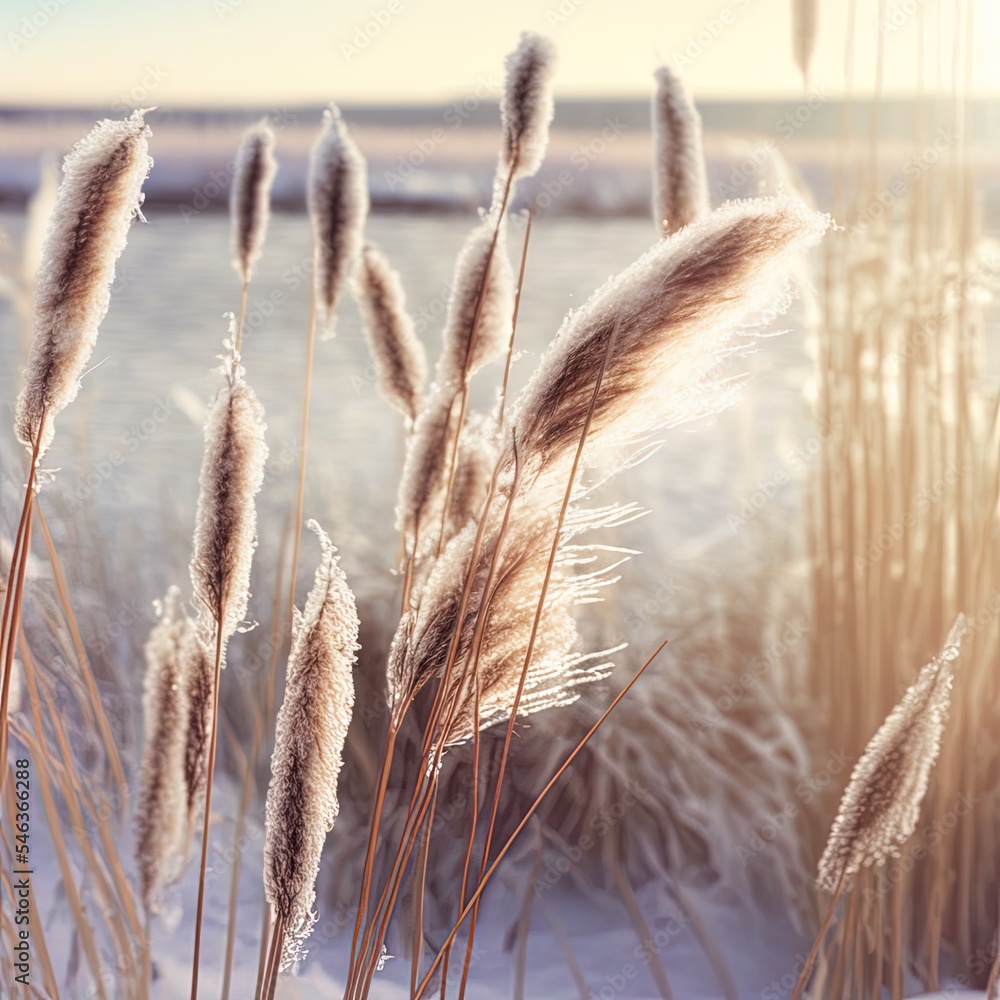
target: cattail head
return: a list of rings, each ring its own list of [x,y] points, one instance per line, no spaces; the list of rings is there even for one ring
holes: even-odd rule
[[[551,467],[574,449],[591,402],[598,373],[605,366],[587,443],[591,452],[609,445],[630,446],[653,430],[672,426],[716,408],[727,397],[715,374],[727,350],[725,338],[752,320],[758,322],[782,304],[782,291],[795,257],[819,241],[830,220],[793,200],[774,198],[728,203],[701,221],[656,244],[649,252],[599,290],[578,310],[570,314],[517,401],[508,435],[508,451],[515,436],[525,468]]]
[[[255,497],[262,484],[268,451],[265,441],[264,413],[234,351],[226,361],[226,382],[212,404],[205,425],[205,445],[201,470],[193,554],[190,569],[194,595],[200,618],[206,625],[211,620],[213,635],[218,628],[223,646],[244,620],[248,606],[251,565],[256,542],[256,520]]]
[[[335,556],[336,549],[315,522],[309,522],[322,544],[322,559],[303,612],[297,615],[288,667],[284,700],[278,715],[271,778],[266,805],[264,877],[267,898],[286,928],[280,968],[285,968],[303,956],[302,945],[316,919],[312,909],[315,898],[315,882],[325,839],[338,814],[337,783],[354,700],[353,666],[360,628],[354,598]]]
[[[366,162],[350,135],[337,107],[332,104],[325,113],[322,131],[312,150],[307,187],[307,203],[312,224],[314,245],[315,291],[318,307],[324,317],[328,331],[333,332],[335,315],[343,285],[362,250],[363,230],[369,206]]]
[[[665,236],[682,228],[709,212],[708,185],[702,139],[701,119],[679,75],[664,65],[655,72],[656,89],[653,101],[652,121],[654,140],[654,220]]]
[[[526,31],[521,37],[518,46],[505,60],[505,81],[500,103],[503,129],[503,136],[497,180],[504,182],[511,173],[514,179],[532,176],[541,164],[548,141],[549,128],[554,112],[552,86],[556,57],[555,47],[549,39]]]
[[[40,456],[52,442],[54,417],[77,395],[80,378],[93,349],[100,324],[108,309],[116,262],[125,247],[129,227],[142,202],[141,188],[152,164],[147,152],[149,131],[139,110],[126,120],[101,120],[86,138],[80,141],[64,161],[62,179],[43,245],[42,264],[35,281],[34,332],[24,387],[16,403],[15,430],[19,440],[32,452],[37,441]]]
[[[436,547],[436,536],[430,537],[440,525],[449,469],[449,455],[458,427],[456,392],[434,383],[426,397],[410,438],[399,486],[396,514],[398,528],[411,548],[419,534],[422,548]]]
[[[265,119],[247,131],[242,139],[236,156],[234,173],[230,195],[230,211],[232,223],[233,264],[244,285],[250,280],[253,266],[260,257],[270,214],[270,193],[277,167],[274,155],[275,136]]]
[[[499,456],[499,451],[495,418],[491,415],[471,414],[461,432],[455,464],[455,472],[448,504],[445,542],[457,534],[471,521],[478,521],[482,514],[488,495],[495,465]]]
[[[573,457],[586,433],[584,457],[612,445],[632,447],[654,430],[690,419],[726,398],[713,385],[720,335],[783,304],[780,294],[795,254],[818,241],[829,220],[791,201],[763,200],[729,205],[702,222],[662,242],[571,314],[518,401],[508,425],[496,473],[497,486],[482,525],[470,524],[447,543],[420,590],[419,608],[402,622],[390,658],[390,697],[394,708],[434,677],[446,686],[451,722],[434,737],[444,744],[466,739],[479,727],[517,712],[524,714],[573,701],[578,684],[602,675],[607,665],[578,651],[572,605],[596,600],[615,565],[600,565],[601,550],[570,543],[576,536],[595,528],[616,526],[637,515],[634,507],[579,508],[589,489],[582,483],[567,484]],[[570,501],[564,518],[558,513],[568,490]],[[451,664],[448,655],[455,635],[459,636]],[[524,675],[523,696],[516,694]]]
[[[359,305],[366,337],[374,362],[379,389],[388,401],[405,416],[410,426],[416,420],[426,377],[426,360],[424,348],[414,330],[413,322],[406,310],[404,292],[398,275],[381,252],[372,246],[365,246],[354,276],[353,283],[354,293]]]
[[[183,683],[186,697],[186,719],[184,741],[184,786],[185,790],[184,813],[186,820],[185,853],[194,831],[194,827],[206,793],[215,690],[214,652],[205,644],[203,633],[194,622],[185,618],[186,628],[180,644]]]
[[[876,732],[853,771],[818,867],[817,885],[833,893],[842,879],[850,879],[863,867],[879,865],[899,850],[916,826],[931,769],[937,757],[950,702],[953,668],[965,630],[965,619],[961,614],[953,627],[940,654],[922,669],[917,679]]]
[[[818,28],[818,0],[792,0],[792,23],[793,47],[796,64],[802,74],[804,83],[808,84],[809,70],[815,48]]]
[[[158,623],[154,627],[145,646],[146,670],[144,700],[145,738],[136,821],[136,854],[140,874],[143,902],[149,912],[156,912],[161,891],[177,873],[183,854],[185,807],[185,784],[184,763],[187,722],[187,696],[183,680],[184,642],[188,621],[177,587],[171,587],[160,607]]]
[[[436,368],[436,382],[457,387],[487,363],[503,354],[509,345],[514,301],[514,277],[506,247],[506,224],[491,212],[470,233],[457,259],[443,336],[443,349]]]

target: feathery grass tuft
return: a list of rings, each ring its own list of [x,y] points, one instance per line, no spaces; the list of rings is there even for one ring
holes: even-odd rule
[[[368,214],[369,202],[366,161],[350,135],[337,107],[331,104],[324,114],[323,127],[311,153],[307,186],[307,203],[313,229],[316,302],[322,311],[327,331],[332,334],[335,324],[335,312],[344,284],[362,250],[364,225]]]
[[[652,109],[652,124],[654,140],[654,220],[665,236],[686,226],[709,211],[708,184],[702,138],[701,118],[679,75],[668,66],[661,66],[654,74],[656,85]]]
[[[223,646],[245,620],[248,605],[251,564],[256,542],[256,517],[255,498],[263,482],[268,451],[265,439],[264,411],[246,378],[238,356],[232,352],[225,360],[226,381],[213,402],[205,423],[205,447],[201,469],[193,555],[190,568],[194,597],[204,635],[213,635],[218,628]]]
[[[271,956],[282,970],[305,955],[302,946],[314,923],[315,882],[325,839],[338,814],[337,782],[354,702],[353,666],[360,627],[354,597],[336,558],[336,550],[327,536],[314,521],[309,523],[321,542],[322,558],[303,612],[297,615],[288,667],[285,696],[278,717],[266,811],[264,879],[267,897],[274,909],[283,939],[280,956]]]
[[[365,246],[353,279],[353,289],[360,308],[365,333],[374,363],[379,389],[390,404],[402,413],[410,427],[416,421],[426,378],[426,358],[423,346],[415,332],[412,319],[406,310],[405,296],[399,276],[392,268],[384,254],[373,246]]]
[[[497,174],[498,178],[510,176],[514,179],[531,176],[537,172],[547,148],[549,128],[554,112],[552,85],[556,59],[555,45],[548,39],[532,32],[523,32],[517,48],[505,59],[505,82],[500,104],[503,127],[503,138]]]
[[[130,224],[140,213],[142,185],[153,163],[148,155],[149,130],[139,110],[125,120],[103,120],[65,157],[62,179],[42,249],[42,264],[36,278],[33,337],[24,387],[16,403],[15,428],[19,440],[30,451],[37,445],[40,458],[52,442],[54,417],[77,395],[80,377],[95,345],[99,326],[109,306],[116,261],[124,249]]]
[[[914,831],[931,770],[937,758],[950,702],[953,668],[966,627],[964,617],[960,615],[948,636],[941,653],[922,669],[917,679],[872,738],[853,771],[818,867],[817,885],[832,893],[842,879],[849,879],[865,867],[881,864],[898,850]]]
[[[250,282],[254,264],[260,259],[270,215],[270,197],[277,166],[274,155],[275,135],[265,119],[246,132],[237,151],[230,197],[230,210],[232,221],[232,242],[233,264],[244,286]]]
[[[142,763],[140,788],[136,812],[136,855],[139,867],[143,901],[148,913],[156,912],[162,890],[175,876],[182,862],[185,810],[185,777],[184,772],[187,695],[183,682],[184,660],[184,641],[188,621],[178,588],[171,587],[159,608],[159,619],[145,646],[147,669],[145,681],[144,709],[146,737]]]

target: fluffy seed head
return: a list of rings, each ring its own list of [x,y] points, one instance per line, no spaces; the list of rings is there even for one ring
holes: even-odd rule
[[[260,258],[270,214],[270,193],[277,167],[274,155],[275,136],[265,119],[246,132],[237,152],[230,199],[233,263],[242,283],[249,282],[254,264]]]
[[[574,449],[613,333],[613,347],[605,369],[588,442],[590,453],[611,445],[630,446],[656,429],[672,426],[718,408],[726,397],[715,374],[726,351],[726,336],[776,310],[795,257],[817,242],[829,224],[829,219],[790,199],[772,198],[729,203],[705,218],[655,245],[649,252],[595,293],[579,310],[570,314],[518,400],[507,444],[515,433],[525,466],[539,468],[558,462]]]
[[[159,620],[153,629],[145,646],[146,670],[143,702],[146,736],[142,761],[140,786],[136,815],[136,855],[140,874],[143,902],[148,912],[156,912],[162,890],[177,874],[183,854],[185,807],[185,739],[187,724],[187,695],[183,681],[184,658],[183,645],[188,623],[178,588],[171,587],[160,607]]]
[[[436,548],[441,521],[447,480],[450,450],[458,429],[458,404],[455,391],[435,382],[426,396],[409,441],[399,486],[396,514],[398,528],[411,548],[418,537],[421,551]]]
[[[351,138],[336,106],[331,105],[324,114],[324,125],[311,153],[307,186],[307,202],[313,230],[316,297],[329,333],[333,333],[336,309],[344,283],[361,252],[364,226],[369,206],[366,163],[359,149]]]
[[[793,0],[792,5],[793,37],[793,46],[796,64],[802,74],[804,82],[808,82],[809,70],[815,48],[818,26],[818,0]]]
[[[394,710],[431,679],[442,679],[454,711],[451,722],[434,736],[445,744],[467,739],[477,728],[510,716],[526,661],[528,669],[519,715],[573,701],[580,683],[603,675],[606,665],[578,651],[572,606],[597,599],[615,566],[600,565],[602,550],[570,543],[584,531],[622,524],[639,514],[633,506],[580,509],[589,487],[576,482],[564,522],[557,516],[567,488],[567,475],[593,407],[584,457],[616,445],[634,446],[652,431],[691,418],[721,403],[711,375],[721,353],[716,341],[755,314],[772,310],[796,253],[818,241],[829,221],[794,202],[774,199],[732,204],[658,245],[571,314],[519,400],[507,428],[497,476],[498,489],[488,508],[480,542],[473,522],[448,542],[421,589],[419,608],[404,618],[390,654],[389,690]],[[533,646],[531,637],[553,545],[559,539]],[[449,646],[459,636],[453,667],[448,665]],[[469,597],[464,614],[460,614],[467,585]]]
[[[853,771],[818,867],[817,885],[832,893],[842,877],[849,879],[863,867],[881,864],[895,854],[915,829],[931,769],[937,758],[948,712],[954,665],[965,630],[965,619],[961,614],[953,627],[940,654],[920,671],[917,679],[876,732]]]
[[[190,570],[195,600],[200,617],[207,615],[211,622],[211,634],[217,627],[221,632],[223,645],[245,619],[248,604],[251,564],[256,542],[256,521],[255,498],[262,484],[268,451],[265,441],[264,413],[234,354],[227,361],[227,380],[212,404],[205,425],[205,445],[201,470],[193,555]]]
[[[511,169],[515,179],[530,176],[537,172],[545,154],[554,108],[552,86],[556,57],[555,47],[549,39],[526,31],[521,36],[518,47],[505,59],[505,83],[500,105],[502,118],[503,136],[497,179],[505,181]]]
[[[426,376],[426,360],[424,348],[415,332],[412,319],[406,311],[405,296],[399,277],[383,254],[372,246],[366,246],[354,275],[353,283],[354,293],[359,305],[366,337],[374,361],[379,389],[390,404],[400,411],[411,425],[417,417]]]
[[[457,259],[443,337],[443,350],[436,369],[436,381],[456,387],[487,363],[503,354],[509,345],[514,299],[514,277],[506,247],[506,226],[502,220],[498,230],[496,216],[491,213],[470,233]]]
[[[354,598],[335,556],[336,549],[315,522],[309,522],[321,541],[322,559],[303,612],[297,615],[283,703],[278,715],[271,778],[266,805],[264,876],[267,899],[282,918],[286,930],[280,968],[285,968],[305,955],[302,946],[314,922],[315,882],[325,839],[338,814],[337,782],[354,701],[353,666],[360,628]]]
[[[203,641],[202,634],[191,619],[186,619],[187,627],[180,644],[183,683],[186,697],[187,710],[184,744],[184,785],[185,791],[184,812],[187,833],[185,840],[189,842],[205,797],[215,688],[214,653]]]
[[[24,386],[15,406],[15,430],[18,438],[30,452],[37,439],[41,455],[52,443],[54,416],[76,397],[79,381],[96,341],[99,326],[107,312],[117,259],[123,251],[132,219],[138,214],[142,199],[141,188],[152,164],[147,152],[149,131],[139,110],[125,120],[103,120],[65,157],[62,179],[42,248],[42,262],[35,284],[33,337]]]
[[[489,493],[489,489],[499,452],[495,419],[480,414],[471,414],[462,430],[459,441],[454,480],[449,500],[445,542],[449,540],[460,532],[469,522],[480,518]]]
[[[656,90],[653,100],[652,118],[655,156],[654,173],[654,220],[665,236],[682,228],[709,212],[708,185],[702,139],[701,119],[680,77],[664,65],[655,72]]]

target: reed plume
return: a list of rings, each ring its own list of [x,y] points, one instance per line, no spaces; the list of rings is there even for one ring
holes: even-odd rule
[[[248,606],[251,565],[256,542],[256,519],[255,498],[262,484],[268,451],[265,439],[264,412],[244,374],[238,355],[231,353],[225,363],[226,382],[212,404],[205,423],[205,445],[201,470],[193,555],[190,568],[195,603],[206,634],[214,634],[217,628],[223,646],[244,620]],[[212,620],[208,629],[205,616]]]
[[[819,241],[830,220],[792,199],[770,198],[728,203],[703,219],[653,246],[644,256],[592,295],[582,308],[570,314],[518,400],[506,446],[508,464],[513,465],[514,436],[525,468],[552,468],[572,451],[591,400],[595,376],[604,360],[612,334],[617,329],[594,412],[588,447],[593,451],[614,446],[633,446],[653,430],[676,425],[717,407],[726,400],[725,386],[714,377],[722,357],[733,352],[732,333],[766,319],[784,305],[781,291],[796,257]]]
[[[159,606],[159,620],[152,630],[144,649],[147,666],[144,690],[145,741],[136,814],[136,851],[143,902],[148,912],[156,912],[162,890],[177,874],[182,860],[185,814],[185,776],[184,772],[187,694],[184,684],[184,641],[188,621],[178,588],[172,586]]]
[[[804,84],[808,87],[809,69],[815,49],[818,28],[819,0],[792,0],[792,31],[795,62],[802,75]]]
[[[361,252],[364,226],[369,206],[369,201],[365,159],[349,134],[337,107],[331,104],[324,114],[323,127],[311,153],[307,186],[307,204],[312,223],[314,247],[315,292],[328,332],[333,333],[336,309],[344,283]]]
[[[280,955],[271,957],[282,970],[304,956],[303,943],[314,923],[315,884],[324,843],[339,811],[337,788],[343,749],[354,705],[353,667],[359,630],[355,600],[328,537],[314,521],[308,524],[317,534],[323,553],[304,611],[296,616],[283,703],[278,715],[266,810],[264,877],[267,898],[276,912]]]
[[[653,100],[652,117],[655,156],[654,169],[654,220],[665,237],[683,228],[709,211],[708,184],[702,138],[701,118],[680,77],[670,67],[662,66],[655,71],[656,88]]]
[[[936,761],[950,705],[953,669],[966,628],[965,616],[959,614],[940,653],[926,665],[869,742],[853,771],[818,866],[816,885],[832,895],[828,910],[800,973],[791,1000],[800,1000],[823,940],[831,924],[838,900],[862,868],[882,865],[889,857],[896,856],[915,829],[928,784],[930,771]]]
[[[204,767],[204,811],[191,990],[191,1000],[197,1000],[213,777],[216,757],[220,675],[225,663],[227,641],[239,629],[248,609],[251,567],[256,541],[256,495],[262,485],[267,454],[263,409],[247,381],[234,341],[227,341],[230,350],[221,369],[227,380],[211,405],[205,424],[205,443],[200,478],[193,553],[189,568],[198,615],[199,638],[206,647],[214,647],[210,690],[202,679],[198,684],[207,697],[207,760]],[[199,797],[200,769],[189,770],[189,805]],[[200,728],[202,716],[191,715],[191,736]],[[230,316],[231,333],[235,334],[235,318]]]
[[[502,356],[509,343],[514,300],[514,277],[506,247],[506,226],[490,213],[468,236],[457,259],[444,329],[442,353],[437,364],[435,378],[441,384],[458,386],[490,361]]]
[[[471,414],[460,435],[454,480],[448,503],[446,541],[458,534],[470,521],[478,521],[487,500],[493,473],[499,454],[499,441],[493,417],[480,414]]]
[[[532,32],[523,32],[517,47],[505,60],[505,81],[500,103],[503,132],[502,144],[497,173],[498,179],[529,177],[536,173],[542,162],[548,141],[549,129],[554,113],[552,85],[556,59],[555,45],[548,39]]]
[[[194,622],[187,618],[187,628],[181,644],[181,655],[183,663],[182,678],[185,690],[187,710],[184,747],[184,772],[186,832],[185,845],[190,844],[198,814],[204,801],[207,781],[212,715],[215,698],[215,677],[212,653]]]
[[[383,254],[373,246],[365,246],[353,279],[354,295],[358,302],[366,337],[373,360],[379,389],[388,402],[404,415],[410,427],[416,421],[426,378],[426,358],[423,346],[415,332],[412,320],[406,309],[405,296],[400,279]]]
[[[817,886],[834,893],[839,883],[856,875],[861,868],[880,864],[896,853],[915,829],[931,770],[936,761],[948,712],[955,660],[966,628],[964,617],[960,615],[952,628],[940,654],[927,664],[872,738],[851,775],[818,867]]]
[[[819,240],[829,221],[795,202],[774,199],[731,204],[658,245],[571,313],[514,407],[496,477],[497,488],[481,529],[471,524],[449,542],[429,575],[416,617],[406,623],[408,642],[397,642],[390,670],[390,699],[398,706],[431,678],[445,675],[452,635],[459,634],[449,697],[457,707],[452,728],[440,735],[443,741],[460,741],[475,732],[477,716],[485,726],[511,713],[530,641],[533,650],[519,712],[526,713],[574,700],[578,683],[601,675],[606,665],[577,652],[572,605],[596,599],[617,562],[578,573],[578,567],[595,562],[596,551],[569,542],[594,527],[618,525],[637,515],[633,506],[580,510],[586,486],[573,486],[573,504],[563,519],[557,513],[566,485],[569,458],[577,452],[584,427],[588,428],[586,456],[616,446],[634,447],[654,430],[686,421],[720,405],[727,397],[710,375],[728,346],[720,339],[748,320],[786,304],[780,293],[795,256]],[[538,629],[532,635],[538,595],[547,581]],[[554,565],[549,567],[549,551],[557,534],[559,543]],[[473,702],[474,678],[478,678],[478,712]]]
[[[412,547],[419,541],[420,550],[437,549],[452,468],[448,457],[454,455],[464,416],[464,391],[470,377],[482,366],[506,352],[509,343],[514,301],[514,279],[505,245],[503,220],[490,213],[468,236],[456,264],[443,335],[443,348],[436,366],[433,384],[425,399],[409,443],[399,487],[397,506],[397,526]]]
[[[277,168],[274,155],[275,135],[265,119],[246,132],[237,151],[230,197],[230,209],[232,221],[232,242],[233,264],[244,286],[249,283],[254,265],[260,258],[270,215],[270,194]]]
[[[44,454],[52,441],[54,417],[77,395],[80,378],[95,344],[99,327],[108,309],[116,262],[125,247],[130,223],[140,213],[142,185],[153,163],[148,155],[149,130],[139,110],[123,121],[103,120],[65,157],[62,179],[42,248],[42,264],[36,279],[34,305],[34,330],[24,387],[16,401],[15,430],[18,438],[30,452],[37,446],[37,458]]]

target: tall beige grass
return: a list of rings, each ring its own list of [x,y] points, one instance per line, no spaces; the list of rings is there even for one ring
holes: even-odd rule
[[[140,213],[141,187],[153,163],[148,155],[149,130],[140,111],[123,121],[103,120],[68,154],[41,251],[41,263],[34,282],[33,333],[24,386],[15,404],[15,433],[30,455],[23,505],[5,590],[0,643],[0,761],[7,758],[9,685],[20,620],[25,569],[31,537],[32,505],[38,465],[53,440],[55,416],[77,396],[80,379],[92,351],[100,324],[108,309],[116,262],[124,249],[129,226]],[[0,791],[6,780],[6,768],[0,771]]]
[[[800,974],[792,1000],[800,998],[840,896],[863,868],[880,868],[890,857],[899,857],[901,849],[915,831],[931,770],[937,759],[948,710],[953,678],[953,662],[958,658],[960,642],[966,630],[965,618],[960,615],[948,636],[941,653],[926,665],[872,738],[853,771],[818,866],[817,885],[832,896],[826,918]]]
[[[954,955],[971,986],[984,987],[986,978],[960,964],[990,946],[997,929],[998,858],[995,848],[998,801],[995,704],[1000,694],[995,666],[1000,649],[996,617],[1000,552],[995,512],[1000,498],[1000,408],[995,387],[983,381],[983,309],[998,268],[978,232],[977,189],[980,181],[962,125],[968,112],[969,39],[976,26],[971,5],[961,4],[940,24],[950,50],[948,115],[957,136],[884,212],[878,199],[898,161],[882,151],[874,126],[862,161],[845,154],[838,168],[839,218],[846,230],[831,239],[822,291],[815,407],[824,442],[809,497],[814,625],[810,638],[809,679],[830,740],[857,756],[908,680],[902,665],[929,657],[955,615],[964,611],[970,624],[952,694],[951,720],[918,824],[927,860],[898,875],[890,888],[861,873],[862,892],[875,900],[865,918],[867,947],[855,948],[844,927],[836,943],[847,975],[856,974],[873,992],[883,981],[898,999],[907,973],[938,990]],[[914,131],[898,160],[921,156],[933,142],[932,108],[943,106],[928,95],[917,103]]]
[[[264,881],[267,898],[274,910],[276,922],[271,962],[272,978],[305,955],[303,945],[317,917],[313,910],[316,882],[324,842],[338,815],[337,783],[354,702],[353,672],[359,627],[354,597],[338,564],[330,538],[313,522],[323,553],[305,608],[297,618],[286,679],[285,694],[276,725],[276,743],[271,766],[272,777],[267,797]],[[272,985],[265,995],[274,994]]]
[[[652,108],[652,125],[654,140],[654,220],[665,236],[682,228],[707,213],[710,208],[706,164],[703,150],[701,118],[677,71],[662,65],[654,74],[656,85]]]

